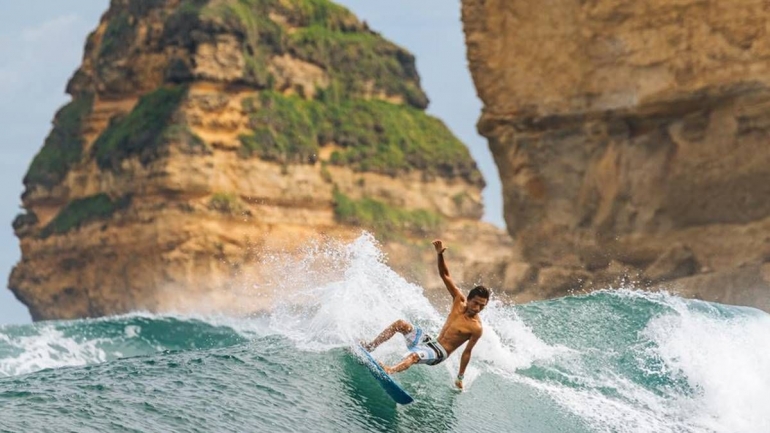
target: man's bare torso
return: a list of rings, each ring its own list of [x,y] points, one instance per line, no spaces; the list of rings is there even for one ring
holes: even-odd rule
[[[437,339],[438,341],[447,352],[447,356],[468,340],[475,334],[480,333],[482,326],[481,321],[477,315],[471,319],[465,315],[466,303],[465,299],[456,299],[452,305],[451,310],[441,331]]]

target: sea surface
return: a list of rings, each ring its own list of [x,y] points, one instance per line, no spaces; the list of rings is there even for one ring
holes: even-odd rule
[[[304,263],[291,263],[280,295],[270,312],[243,317],[137,313],[91,320],[58,321],[0,327],[0,432],[611,432],[770,432],[770,315],[754,309],[683,299],[668,293],[648,293],[622,288],[517,306],[495,300],[482,312],[485,334],[474,351],[463,393],[454,389],[452,380],[459,366],[459,351],[438,367],[417,366],[395,377],[417,401],[404,407],[395,405],[348,349],[355,340],[370,339],[395,319],[406,318],[436,333],[446,312],[435,300],[391,270],[371,236],[364,235],[353,243],[309,254]],[[386,362],[396,362],[405,352],[403,339],[398,335],[373,353]],[[319,279],[307,264],[322,257],[338,264]]]

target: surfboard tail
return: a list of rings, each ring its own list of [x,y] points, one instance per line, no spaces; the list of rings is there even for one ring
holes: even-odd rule
[[[355,344],[353,348],[353,352],[363,363],[380,385],[395,402],[403,405],[411,403],[415,400],[386,372],[385,372],[376,359],[360,344]]]

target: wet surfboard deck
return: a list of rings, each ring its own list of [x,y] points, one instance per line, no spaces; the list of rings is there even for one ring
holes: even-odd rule
[[[393,400],[399,404],[405,405],[413,402],[414,400],[390,375],[386,373],[369,352],[359,344],[354,344],[353,349],[358,358],[367,368],[380,385]]]

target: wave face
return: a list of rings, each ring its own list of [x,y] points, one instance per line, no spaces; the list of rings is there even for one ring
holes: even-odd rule
[[[278,302],[269,314],[245,318],[136,314],[109,318],[0,327],[0,431],[187,431],[296,431],[621,432],[770,432],[770,316],[757,310],[682,299],[668,294],[618,290],[515,306],[493,301],[482,314],[485,330],[466,375],[466,392],[456,393],[451,382],[459,365],[459,353],[438,367],[416,366],[396,378],[417,399],[411,406],[397,407],[347,349],[353,341],[371,338],[397,318],[406,318],[435,333],[442,326],[443,309],[436,309],[419,287],[406,281],[390,269],[371,236],[364,235],[352,244],[316,249],[299,263],[281,263],[288,269]],[[375,356],[389,363],[398,360],[405,351],[402,338],[398,336],[376,350]]]

